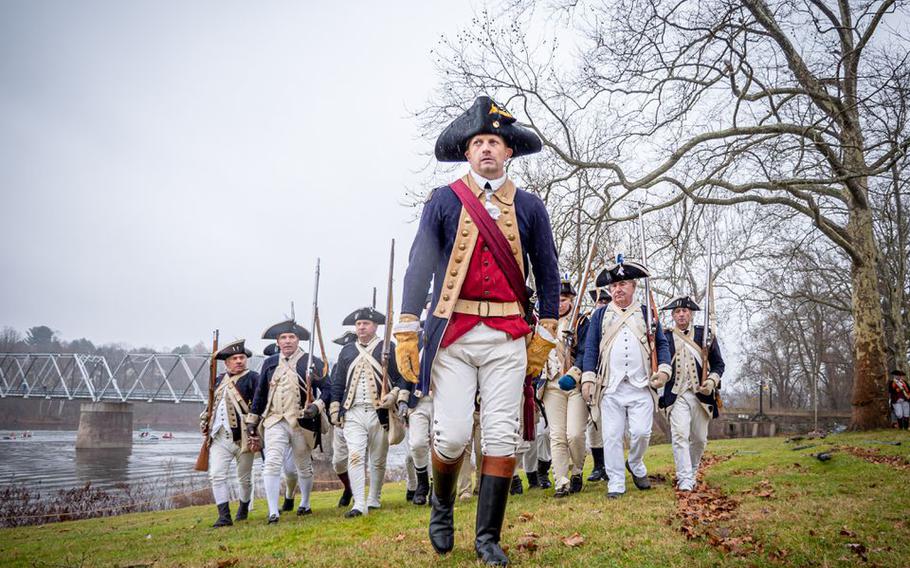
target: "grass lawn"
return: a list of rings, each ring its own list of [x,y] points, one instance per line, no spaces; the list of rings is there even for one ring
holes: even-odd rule
[[[825,439],[787,443],[781,438],[710,441],[707,453],[727,457],[706,468],[703,481],[723,494],[718,501],[707,498],[686,531],[680,513],[693,513],[684,503],[678,503],[672,487],[672,453],[669,445],[652,446],[645,460],[650,473],[667,477],[648,492],[637,491],[628,479],[626,496],[617,501],[606,501],[604,483],[587,484],[581,494],[555,501],[551,490],[535,490],[510,499],[502,538],[514,565],[531,566],[861,566],[910,566],[910,443],[910,434],[894,430],[833,435]],[[209,528],[217,513],[211,506],[0,530],[0,566],[398,566],[457,566],[474,564],[473,527],[476,499],[456,507],[456,550],[443,558],[435,556],[426,536],[428,510],[405,503],[403,483],[385,485],[382,511],[355,519],[345,520],[336,505],[339,492],[315,493],[312,500],[313,515],[301,518],[285,515],[277,526],[266,526],[266,503],[258,500],[250,520],[222,529]],[[831,460],[823,463],[809,454],[835,449]],[[577,532],[584,541],[572,547],[562,541]],[[890,463],[873,463],[880,456],[899,456]],[[872,460],[856,455],[845,447],[867,451]],[[810,449],[792,451],[798,444],[818,444]],[[874,443],[901,440],[901,446]]]

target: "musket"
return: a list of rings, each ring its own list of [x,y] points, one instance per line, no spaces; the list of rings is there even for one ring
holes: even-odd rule
[[[312,386],[312,377],[315,372],[315,361],[313,353],[316,336],[316,327],[318,312],[318,298],[320,275],[320,259],[317,258],[315,273],[315,280],[311,323],[310,330],[311,330],[307,355],[308,361],[308,366],[306,380],[306,401],[305,408],[313,403]]]
[[[657,312],[652,290],[650,284],[650,277],[644,279],[644,289],[646,308],[647,339],[649,344],[651,373],[652,375],[656,372],[658,367],[655,341],[656,341],[657,324],[656,317]],[[641,207],[639,204],[638,216],[640,245],[641,249],[642,265],[648,271],[647,254],[645,239],[645,234]]]
[[[395,240],[392,239],[391,244],[387,286],[386,324],[385,324],[381,358],[382,374],[381,391],[381,395],[380,399],[384,401],[391,388],[388,370],[391,348],[393,312],[393,286],[394,260]]]
[[[713,339],[711,327],[711,313],[713,309],[713,258],[713,236],[709,235],[706,273],[705,278],[705,295],[703,301],[703,335],[701,344],[702,360],[702,372],[699,378],[699,386],[703,385],[707,379],[709,372],[708,354]]]
[[[213,339],[212,354],[210,360],[210,365],[208,399],[208,403],[206,411],[206,425],[203,432],[204,440],[194,467],[195,471],[208,471],[209,467],[209,426],[211,422],[214,400],[215,384],[217,372],[217,356],[219,340],[219,330],[215,329],[213,335]]]
[[[324,363],[328,360],[325,348],[321,326],[321,319],[319,316],[318,309],[317,307],[316,313],[317,315],[315,319],[315,331],[319,346],[323,363],[324,361],[322,376],[324,379],[328,374],[328,365]]]
[[[596,241],[592,245],[585,263],[583,271],[579,278],[579,285],[576,290],[577,294],[570,316],[568,329],[572,333],[567,333],[564,338],[564,347],[562,365],[562,373],[564,374],[568,372],[572,365],[572,351],[576,338],[575,334],[581,307],[585,294],[591,271],[591,265],[596,254],[597,246]]]

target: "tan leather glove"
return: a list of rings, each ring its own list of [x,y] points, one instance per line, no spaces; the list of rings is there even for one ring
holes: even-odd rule
[[[420,369],[418,340],[419,320],[416,316],[409,314],[401,314],[398,325],[396,325],[394,335],[396,342],[396,362],[401,376],[410,383],[417,384]]]
[[[697,393],[708,396],[712,395],[715,389],[716,385],[714,379],[709,378],[697,389]]]
[[[591,382],[583,382],[581,389],[582,396],[587,405],[593,405],[593,395],[595,383]]]
[[[556,344],[555,338],[556,320],[548,319],[539,321],[538,327],[527,347],[527,363],[526,376],[537,377],[541,372],[548,358],[550,353]]]
[[[659,389],[663,387],[669,380],[669,375],[663,371],[659,371],[651,375],[649,382],[650,386],[655,389]]]

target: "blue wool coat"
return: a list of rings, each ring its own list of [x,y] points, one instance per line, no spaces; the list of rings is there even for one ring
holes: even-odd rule
[[[280,355],[276,354],[265,360],[260,371],[260,380],[254,396],[251,408],[251,413],[261,417],[268,400],[271,378],[278,365]],[[314,357],[314,366],[317,374],[320,378],[311,381],[314,399],[323,399],[327,409],[330,401],[330,392],[327,379],[322,376],[324,364],[318,357]],[[296,370],[301,379],[305,379],[309,365],[309,354],[304,354],[298,361]],[[299,385],[301,406],[305,405],[306,393],[303,382]]]
[[[257,387],[260,380],[260,375],[254,371],[249,371],[234,384],[247,406],[250,407]],[[243,422],[243,417],[240,417],[237,428],[231,428],[232,437],[235,442],[239,442],[242,436],[241,429],[246,426]],[[225,375],[225,374],[223,373],[215,378],[215,387],[216,391]]]
[[[601,357],[600,344],[602,337],[604,313],[610,306],[604,306],[595,310],[591,318],[590,324],[586,334],[586,340],[581,368],[583,372],[597,372]],[[655,338],[655,346],[658,365],[664,364],[669,365],[672,357],[667,339],[658,320]],[[645,305],[640,307],[645,318],[647,313]]]
[[[709,368],[710,372],[723,376],[725,366],[717,340],[713,337],[708,353]],[[673,405],[677,397],[672,391],[676,378],[676,369],[674,364],[672,376],[665,387],[663,396],[659,399],[659,408],[666,408]],[[717,391],[721,388],[718,382],[714,393],[711,395],[695,394],[699,401],[711,407],[712,416],[716,418],[719,414],[716,402]],[[693,340],[700,345],[703,339],[704,327],[695,325],[693,335]],[[675,342],[670,334],[668,343],[672,360],[675,355]],[[696,359],[696,370],[700,377],[702,368]]]
[[[342,405],[339,411],[339,416],[343,418],[345,411],[343,405],[351,385],[347,384],[347,377],[350,367],[359,354],[355,341],[344,346],[333,368],[331,379],[331,401]],[[388,371],[391,388],[397,387],[409,391],[412,384],[407,382],[400,374],[395,359],[395,346],[393,341],[389,355]],[[382,342],[380,341],[374,348],[372,354],[376,361],[382,363]],[[388,409],[376,409],[380,422],[384,425],[388,425]],[[381,392],[380,379],[376,380],[377,393]]]
[[[429,391],[431,370],[449,319],[434,317],[433,312],[438,304],[447,266],[452,253],[462,207],[461,202],[449,186],[443,186],[434,190],[424,207],[418,229],[410,251],[408,268],[405,275],[401,313],[419,316],[424,311],[427,289],[433,284],[432,301],[423,332],[425,343],[420,365],[418,388],[423,395]],[[548,213],[539,197],[517,188],[513,200],[522,250],[524,274],[531,267],[537,288],[540,319],[557,319],[560,281],[556,250]]]

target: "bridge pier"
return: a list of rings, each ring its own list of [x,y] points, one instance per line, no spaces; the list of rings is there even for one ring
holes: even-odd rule
[[[131,403],[115,402],[90,402],[81,404],[79,425],[76,440],[76,449],[131,448],[133,436],[133,412]]]

